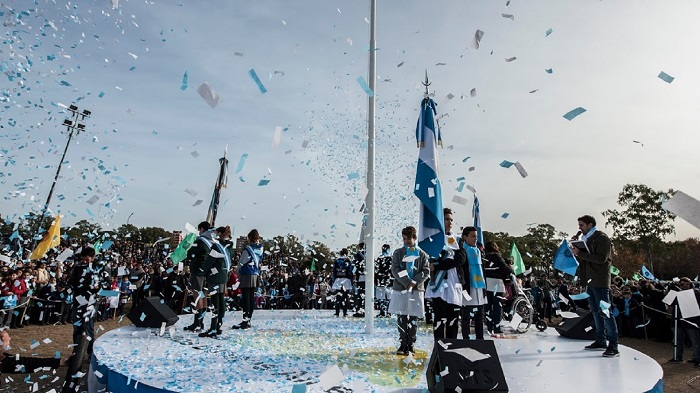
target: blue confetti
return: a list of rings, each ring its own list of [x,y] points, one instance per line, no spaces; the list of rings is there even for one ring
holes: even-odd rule
[[[254,69],[250,69],[248,72],[249,76],[251,77],[258,87],[261,93],[263,93],[263,94],[267,92],[267,90],[262,83]]]
[[[358,172],[353,172],[346,175],[348,176],[348,180],[352,180],[357,179],[360,177]]]
[[[269,184],[270,182],[270,180],[268,179],[261,179],[258,184],[258,186],[265,186]]]
[[[659,78],[666,82],[670,84],[675,78],[662,71],[661,71],[657,78]]]
[[[103,98],[105,94],[104,92],[100,92],[98,95],[99,98]]]
[[[551,68],[547,69],[544,70],[549,74],[552,74],[553,73],[553,69]]]
[[[504,219],[508,218],[509,215],[510,214],[506,212],[504,213],[500,216]]]
[[[546,31],[545,35],[546,34],[545,36],[547,37],[552,34],[553,30],[554,29],[550,28]]]
[[[239,160],[235,173],[239,173],[241,172],[243,168],[248,155],[247,153],[244,153]]]
[[[587,110],[582,107],[578,107],[566,113],[563,117],[568,120],[570,121],[586,111]]]
[[[514,163],[506,160],[503,160],[499,165],[504,168],[508,168],[515,164]]]
[[[358,85],[359,84],[360,85],[367,95],[371,97],[374,96],[374,93],[366,82],[362,76],[361,76],[357,78]]]
[[[183,91],[187,89],[188,85],[188,72],[187,69],[184,73],[182,80],[182,83],[180,89]]]

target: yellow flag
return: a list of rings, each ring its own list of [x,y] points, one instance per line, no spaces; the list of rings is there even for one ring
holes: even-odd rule
[[[42,240],[33,251],[30,256],[30,260],[40,259],[43,258],[47,251],[51,248],[58,246],[60,243],[60,215],[58,215],[54,221],[51,226]]]

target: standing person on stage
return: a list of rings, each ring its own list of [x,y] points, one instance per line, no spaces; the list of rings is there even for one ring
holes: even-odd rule
[[[500,324],[502,316],[502,308],[501,299],[505,299],[506,291],[506,286],[505,282],[510,279],[510,277],[513,272],[509,264],[508,265],[502,257],[498,245],[494,242],[486,242],[485,247],[485,262],[483,269],[487,284],[486,293],[487,297],[486,312],[487,319],[486,323],[488,331],[494,333],[503,333]]]
[[[82,250],[80,254],[75,257],[76,261],[76,265],[72,268],[68,283],[74,297],[71,313],[73,322],[73,343],[78,346],[83,336],[86,336],[88,340],[87,353],[91,355],[94,342],[94,328],[95,308],[97,300],[97,294],[100,288],[100,279],[98,270],[92,265],[95,258],[95,250],[89,247]]]
[[[389,243],[382,246],[382,253],[375,261],[375,296],[378,306],[380,312],[378,317],[388,317],[387,309],[391,296],[392,279],[391,272],[391,265],[392,257]]]
[[[453,213],[451,209],[443,208],[446,245],[437,260],[431,260],[429,268],[432,276],[426,290],[426,298],[432,299],[432,306],[434,311],[433,330],[435,340],[445,338],[456,339],[458,335],[460,310],[463,298],[462,290],[463,286],[463,266],[466,261],[466,251],[460,248],[456,236],[452,233],[453,221]]]
[[[461,318],[462,338],[466,340],[470,339],[470,323],[473,318],[474,322],[476,339],[484,339],[484,305],[488,303],[485,292],[486,286],[482,266],[482,261],[481,252],[477,246],[477,228],[469,226],[463,229],[462,235],[460,241],[460,246],[466,250],[467,258],[467,263],[464,264],[465,291],[469,294],[469,298],[462,301]]]
[[[210,252],[203,266],[203,270],[207,273],[206,284],[213,310],[210,327],[208,331],[200,333],[198,337],[216,337],[222,333],[221,328],[226,309],[226,305],[224,296],[228,274],[231,264],[231,249],[232,245],[231,236],[231,228],[227,226],[216,228],[217,240],[213,244]]]
[[[333,283],[331,288],[335,296],[335,316],[339,316],[342,307],[344,317],[347,316],[348,305],[349,301],[349,295],[352,290],[352,265],[348,257],[348,250],[344,248],[339,252],[340,256],[336,261],[333,268],[332,277]]]
[[[393,289],[388,312],[399,315],[397,321],[400,340],[400,345],[395,354],[406,355],[414,352],[414,344],[416,340],[417,319],[425,316],[424,303],[424,283],[430,276],[428,255],[416,245],[417,233],[416,228],[409,226],[402,229],[402,237],[404,246],[394,251],[392,258],[391,272],[394,279]]]
[[[203,292],[207,273],[204,271],[203,266],[211,250],[213,242],[212,235],[210,230],[211,226],[208,222],[204,221],[198,225],[199,235],[192,248],[188,251],[190,274],[190,289],[194,293],[196,310],[192,324],[183,329],[189,331],[204,330],[204,325],[203,319],[206,308],[206,298]]]
[[[364,308],[365,286],[365,242],[358,243],[357,252],[355,253],[354,260],[355,271],[354,273],[356,285],[355,286],[354,309],[353,317],[359,317],[361,318],[365,316]]]
[[[243,318],[241,323],[232,327],[234,329],[247,329],[251,327],[251,322],[252,316],[255,306],[254,297],[258,284],[259,272],[260,264],[263,258],[263,247],[262,240],[257,229],[252,229],[247,236],[249,243],[243,251],[238,264],[238,274],[242,296],[242,300]]]
[[[585,347],[586,350],[604,350],[603,357],[619,357],[618,344],[618,333],[615,319],[612,314],[612,307],[607,314],[602,311],[600,303],[612,304],[610,291],[611,279],[610,269],[611,263],[611,242],[608,236],[596,228],[596,220],[588,214],[578,218],[578,226],[582,236],[581,240],[585,241],[588,252],[573,246],[571,252],[579,262],[579,277],[581,283],[587,283],[587,291],[590,310],[594,317],[596,338],[595,342]]]

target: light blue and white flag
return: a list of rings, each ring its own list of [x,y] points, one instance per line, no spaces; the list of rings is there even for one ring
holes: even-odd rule
[[[558,270],[568,274],[575,277],[579,264],[569,249],[568,242],[564,239],[556,253],[554,258],[553,267]]]
[[[482,229],[481,224],[479,208],[479,201],[477,196],[475,194],[474,198],[474,202],[473,207],[472,214],[474,221],[473,225],[477,230],[477,242],[484,246],[484,242]]]
[[[432,99],[427,97],[422,101],[420,114],[417,124],[416,135],[419,153],[414,193],[420,201],[420,210],[418,234],[418,244],[429,256],[437,258],[445,245],[443,209],[441,187],[439,176],[439,164],[437,150],[437,144],[442,145],[439,127],[435,119],[436,105]]]
[[[644,278],[655,281],[656,279],[652,273],[643,265],[641,269],[642,274]]]

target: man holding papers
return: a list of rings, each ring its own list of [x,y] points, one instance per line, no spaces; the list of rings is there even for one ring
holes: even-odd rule
[[[608,236],[597,229],[595,219],[588,214],[578,218],[578,226],[585,245],[584,249],[574,246],[570,250],[579,262],[579,275],[581,282],[586,284],[590,310],[594,318],[596,334],[596,341],[584,348],[587,350],[604,350],[603,357],[619,357],[618,344],[618,333],[616,323],[612,314],[610,289],[611,281],[610,271],[611,261],[611,242]]]

